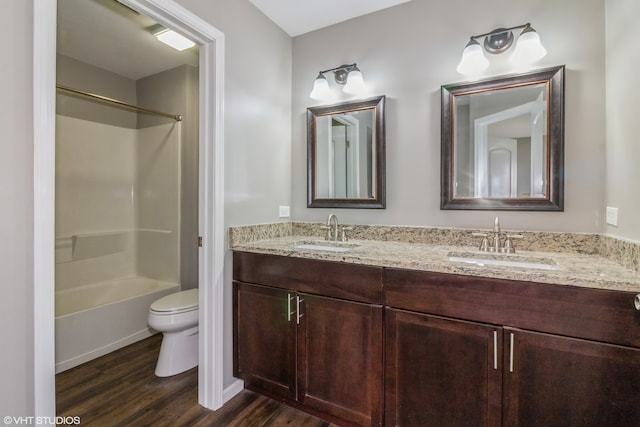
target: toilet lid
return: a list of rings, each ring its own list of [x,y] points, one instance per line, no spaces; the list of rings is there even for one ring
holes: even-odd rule
[[[187,311],[198,308],[198,295],[199,297],[198,289],[192,289],[183,291],[171,294],[161,298],[154,302],[150,307],[152,311],[161,312],[166,312]]]

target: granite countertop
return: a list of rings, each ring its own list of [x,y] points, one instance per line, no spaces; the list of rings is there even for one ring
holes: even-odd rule
[[[493,254],[480,252],[474,247],[453,246],[387,241],[365,240],[351,240],[345,244],[350,249],[345,252],[335,252],[313,249],[302,249],[294,247],[302,243],[332,244],[316,237],[302,236],[288,236],[243,243],[230,247],[235,251],[249,252],[378,266],[494,278],[594,288],[621,291],[640,292],[640,274],[633,271],[603,257],[595,255],[525,251],[518,251],[514,254]],[[474,257],[491,258],[522,263],[532,262],[553,265],[553,269],[545,270],[516,266],[481,265],[467,262],[450,261],[449,257],[467,258]]]

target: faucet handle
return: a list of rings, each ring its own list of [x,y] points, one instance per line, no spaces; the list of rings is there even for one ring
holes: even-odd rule
[[[515,248],[512,243],[511,239],[522,239],[524,236],[520,234],[516,234],[514,235],[507,235],[504,244],[503,249],[502,251],[506,253],[515,253]]]
[[[473,232],[471,236],[481,237],[483,238],[479,247],[479,250],[485,252],[489,251],[489,247],[488,234],[486,233]]]
[[[346,231],[350,230],[348,231],[355,229],[351,226],[341,226],[341,238],[342,242],[347,242],[348,240],[348,238],[346,232]]]

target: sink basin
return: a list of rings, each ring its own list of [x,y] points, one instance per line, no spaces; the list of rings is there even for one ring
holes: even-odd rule
[[[294,244],[294,248],[306,250],[313,250],[335,252],[346,252],[361,245],[345,242],[333,242],[331,241],[321,240],[319,241],[306,241],[298,242]]]
[[[449,252],[447,256],[448,261],[468,263],[480,266],[498,266],[522,268],[545,270],[557,270],[561,267],[553,260],[548,258],[528,256],[523,256],[508,254],[481,253],[467,252]]]

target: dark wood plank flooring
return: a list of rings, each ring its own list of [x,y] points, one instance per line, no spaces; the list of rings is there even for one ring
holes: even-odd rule
[[[217,411],[208,410],[197,404],[197,368],[178,375],[160,379],[153,374],[163,335],[159,334],[146,339],[57,375],[56,382],[57,416],[80,416],[82,426],[231,426],[246,427],[277,426],[326,427],[335,425],[245,389]]]

